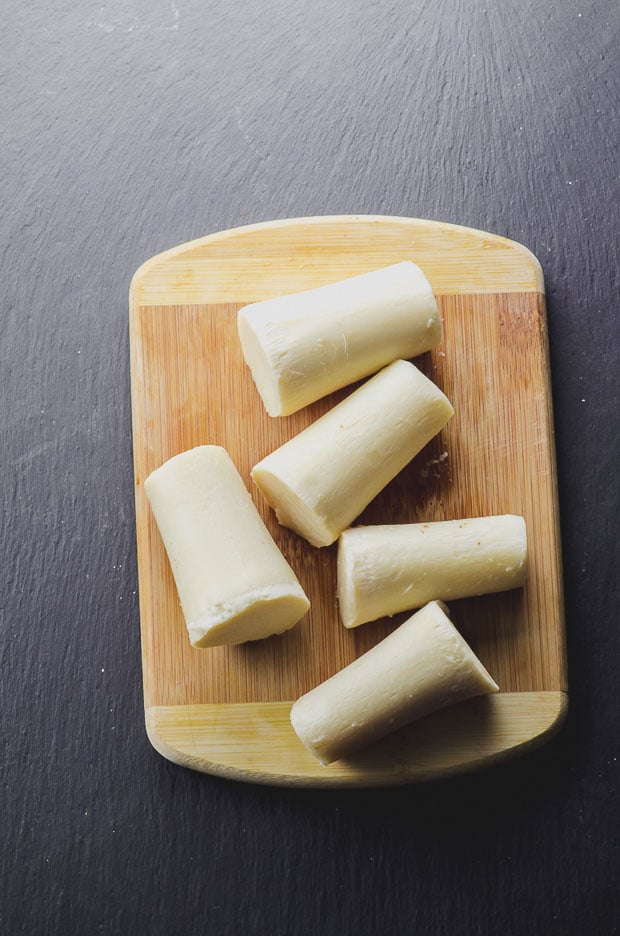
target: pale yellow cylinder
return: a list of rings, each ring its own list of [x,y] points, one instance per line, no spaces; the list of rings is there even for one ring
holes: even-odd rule
[[[430,284],[421,269],[409,261],[400,263],[325,286],[252,304],[241,309],[238,314],[238,331],[244,355],[266,409],[271,416],[288,415],[333,391],[374,373],[396,359],[414,357],[437,346],[442,338],[442,322]]]
[[[383,616],[419,607],[434,599],[448,600],[517,588],[524,584],[527,573],[527,538],[524,517],[511,515],[485,517],[425,523],[353,527],[343,532],[338,543],[338,593],[340,616],[345,627],[354,627]]]
[[[498,686],[456,629],[439,603],[431,602],[398,627],[394,632],[349,665],[296,701],[291,710],[291,722],[296,733],[308,750],[325,765],[338,760],[415,720],[438,710],[476,696],[497,692]]]
[[[442,428],[453,414],[453,408],[441,390],[408,361],[395,361],[296,436],[267,456],[252,469],[251,476],[276,513],[279,522],[299,533],[315,546],[326,546],[335,541],[368,504]]]
[[[270,535],[229,455],[220,446],[200,446],[173,457],[149,475],[144,486],[170,561],[192,645],[202,647],[239,643],[266,637],[289,629],[306,613],[310,604],[294,573]]]

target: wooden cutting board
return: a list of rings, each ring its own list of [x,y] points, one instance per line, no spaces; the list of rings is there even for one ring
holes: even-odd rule
[[[130,292],[131,372],[140,607],[146,728],[152,744],[162,755],[186,767],[248,781],[310,786],[381,785],[429,779],[494,762],[542,742],[561,725],[567,706],[561,565],[555,463],[543,280],[539,262],[525,247],[495,235],[448,224],[407,218],[355,216],[284,220],[225,231],[174,248],[149,260],[135,273]],[[350,392],[349,387],[287,418],[273,419],[266,414],[243,359],[236,333],[236,311],[243,304],[332,282],[408,259],[420,265],[431,281],[444,319],[445,344],[416,361],[451,399],[456,413],[445,430],[380,494],[359,519],[365,523],[426,521],[505,513],[525,515],[531,556],[526,589],[451,603],[452,618],[501,687],[500,694],[466,703],[430,716],[348,760],[324,768],[301,746],[288,721],[293,700],[370,648],[407,615],[346,630],[339,622],[335,597],[336,546],[318,550],[279,524],[249,479],[251,466]],[[167,558],[144,493],[143,480],[168,457],[205,442],[225,446],[237,466],[269,528],[311,598],[312,610],[296,628],[284,635],[240,646],[198,650],[190,646]]]

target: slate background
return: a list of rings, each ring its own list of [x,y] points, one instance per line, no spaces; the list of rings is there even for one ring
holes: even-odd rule
[[[0,54],[0,435],[2,502],[0,549],[0,932],[8,934],[416,934],[606,934],[618,932],[618,592],[617,532],[618,76],[619,9],[614,1],[486,0],[292,2],[268,0],[242,4],[193,0],[4,1]],[[198,775],[169,764],[150,748],[143,728],[132,485],[126,294],[132,273],[147,257],[183,241],[231,226],[280,217],[351,212],[430,217],[487,229],[521,241],[540,257],[546,276],[563,534],[571,706],[566,728],[548,747],[507,766],[454,781],[392,791],[316,792],[258,788]]]

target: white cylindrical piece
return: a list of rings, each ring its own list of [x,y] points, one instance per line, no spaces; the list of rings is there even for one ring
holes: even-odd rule
[[[369,380],[344,400],[286,443],[267,456],[252,469],[251,476],[271,506],[275,508],[279,522],[304,536],[314,546],[326,546],[335,541],[341,533],[444,425],[453,414],[453,408],[443,392],[408,361],[395,361]]]
[[[149,475],[144,485],[171,564],[192,645],[198,647],[234,644],[266,637],[290,629],[306,612],[311,605],[295,575],[270,535],[229,455],[219,446],[208,445],[195,448],[173,457]]]
[[[340,537],[338,551],[338,593],[340,613],[344,626],[351,628],[383,616],[419,607],[434,599],[448,600],[512,589],[523,585],[527,574],[527,538],[524,518],[512,514],[468,519],[425,523],[355,527],[344,531]]]
[[[325,286],[248,305],[238,312],[238,330],[244,356],[267,411],[272,416],[286,416],[333,391],[374,373],[396,359],[414,357],[437,346],[442,340],[442,322],[430,284],[421,269],[409,260],[388,267]]]
[[[297,700],[291,710],[291,722],[296,733],[308,750],[325,765],[340,759],[407,724],[432,712],[476,696],[497,692],[497,685],[446,615],[444,606],[432,601],[411,617],[381,642],[333,676]]]

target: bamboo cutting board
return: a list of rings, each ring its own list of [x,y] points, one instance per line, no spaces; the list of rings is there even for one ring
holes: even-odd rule
[[[180,246],[149,260],[135,273],[130,292],[131,375],[141,630],[146,727],[152,744],[166,758],[188,767],[241,780],[307,786],[382,785],[429,779],[494,762],[543,741],[562,724],[567,702],[559,528],[543,278],[537,259],[523,246],[488,233],[437,222],[393,217],[347,216],[285,220],[224,231]],[[432,283],[444,320],[444,345],[415,361],[451,399],[456,413],[444,431],[374,500],[359,520],[366,523],[427,521],[506,513],[523,514],[528,530],[531,569],[524,590],[450,603],[453,620],[499,684],[502,692],[431,715],[347,760],[323,768],[298,741],[288,721],[292,701],[370,648],[408,614],[346,631],[339,622],[335,597],[336,545],[319,551],[279,524],[248,478],[251,466],[350,392],[349,387],[291,416],[273,420],[265,412],[242,356],[236,333],[236,312],[242,304],[335,281],[407,259],[419,263]],[[205,442],[222,445],[229,451],[278,545],[298,575],[313,605],[298,627],[281,636],[240,646],[198,650],[190,646],[170,568],[144,493],[143,480],[167,458]]]

